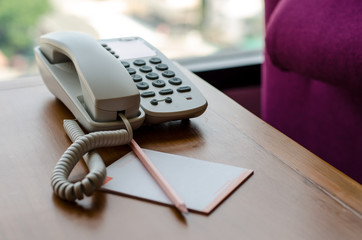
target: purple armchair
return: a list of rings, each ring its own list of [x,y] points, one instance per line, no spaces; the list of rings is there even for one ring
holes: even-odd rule
[[[362,0],[265,0],[266,39],[265,60],[262,70],[262,118],[269,123],[335,167],[362,184]]]

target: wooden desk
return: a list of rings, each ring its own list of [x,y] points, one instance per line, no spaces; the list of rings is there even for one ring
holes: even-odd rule
[[[205,114],[188,122],[179,121],[153,126],[143,127],[135,132],[135,138],[142,147],[155,150],[253,169],[255,173],[210,215],[191,213],[184,222],[174,208],[133,198],[97,192],[94,196],[73,204],[63,202],[53,195],[49,180],[53,168],[56,162],[70,143],[62,127],[63,119],[72,118],[71,113],[45,88],[38,75],[26,79],[0,83],[1,128],[0,175],[0,239],[265,239],[362,239],[362,186],[358,184],[259,119],[208,84],[196,77],[194,81],[208,100],[209,106]],[[128,146],[101,149],[101,154],[108,165],[129,151]],[[78,177],[85,173],[85,165],[78,164],[71,176]]]

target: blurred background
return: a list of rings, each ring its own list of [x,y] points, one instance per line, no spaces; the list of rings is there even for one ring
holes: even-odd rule
[[[110,0],[0,0],[0,80],[8,80],[17,77],[37,73],[33,52],[33,48],[41,35],[52,31],[71,30],[86,32],[97,38],[113,38],[129,36],[140,36],[162,51],[168,57],[175,60],[195,57],[214,56],[227,53],[244,52],[262,49],[264,36],[263,31],[263,13],[264,9],[263,0]]]

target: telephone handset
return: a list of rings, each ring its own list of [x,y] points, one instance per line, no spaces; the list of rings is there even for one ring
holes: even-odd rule
[[[119,120],[118,113],[123,113],[127,118],[133,129],[140,127],[144,122],[152,124],[168,121],[196,117],[202,114],[207,106],[207,102],[200,92],[192,83],[176,66],[173,62],[168,59],[158,50],[141,38],[136,37],[102,40],[96,40],[87,34],[76,32],[54,32],[41,37],[39,46],[34,49],[37,63],[44,81],[49,90],[67,106],[83,126],[89,131],[107,130],[124,128],[123,122]]]
[[[95,149],[99,147],[115,146],[129,143],[133,137],[132,129],[137,129],[144,123],[153,124],[168,121],[196,117],[200,115],[206,110],[207,102],[200,92],[175,64],[167,58],[158,50],[141,38],[136,37],[102,40],[96,40],[87,34],[76,32],[55,32],[41,36],[39,45],[34,49],[36,61],[45,84],[51,92],[67,106],[82,126],[91,133],[85,134],[75,120],[64,120],[65,131],[73,143],[62,156],[56,165],[53,172],[51,182],[54,191],[57,196],[68,201],[73,201],[91,195],[103,182],[106,176],[106,167]],[[74,183],[67,180],[76,163],[83,157],[90,171],[82,180]]]

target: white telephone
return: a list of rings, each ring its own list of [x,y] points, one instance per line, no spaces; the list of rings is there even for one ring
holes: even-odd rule
[[[96,40],[87,34],[76,32],[55,32],[40,37],[40,46],[34,48],[36,59],[41,74],[46,85],[52,93],[68,107],[80,123],[89,131],[107,130],[124,128],[123,122],[119,120],[118,113],[122,112],[127,118],[134,129],[140,127],[144,121],[151,124],[174,120],[196,117],[202,114],[207,106],[207,102],[200,92],[184,74],[167,58],[159,51],[141,38],[134,37],[104,40]]]
[[[139,37],[132,37],[104,40],[96,40],[87,34],[76,32],[55,32],[41,36],[39,45],[34,50],[37,63],[44,82],[50,91],[67,106],[82,126],[91,133],[85,134],[76,122],[71,120],[64,120],[64,128],[73,143],[63,155],[56,165],[52,175],[52,186],[56,195],[65,200],[72,201],[91,195],[104,181],[106,174],[106,169],[102,160],[94,149],[98,147],[115,146],[129,143],[133,137],[132,129],[137,129],[144,123],[152,124],[195,117],[199,116],[206,110],[207,102],[200,92],[175,64],[154,47]],[[90,171],[83,180],[75,183],[69,182],[68,178],[75,164],[83,157]]]

